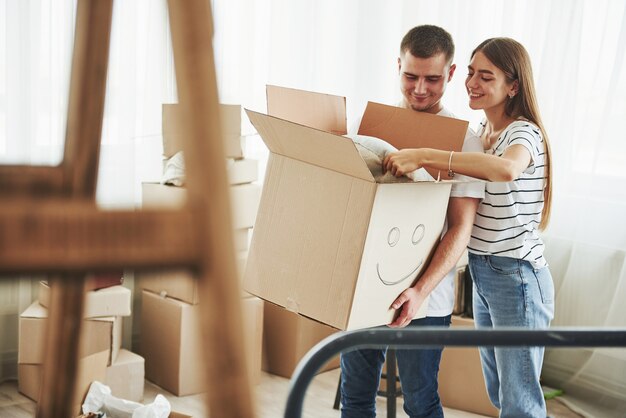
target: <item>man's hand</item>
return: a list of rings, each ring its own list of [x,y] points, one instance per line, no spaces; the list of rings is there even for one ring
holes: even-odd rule
[[[422,162],[424,157],[421,149],[405,149],[387,154],[383,162],[383,173],[390,171],[394,176],[399,177],[422,167]]]
[[[403,291],[392,304],[392,308],[400,311],[399,316],[391,323],[387,326],[394,328],[401,328],[406,326],[411,322],[423,303],[424,303],[425,297],[419,292],[415,288],[411,287]]]

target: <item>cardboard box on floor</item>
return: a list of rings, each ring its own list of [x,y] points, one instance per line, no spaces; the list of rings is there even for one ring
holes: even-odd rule
[[[88,318],[119,316],[131,316],[131,290],[121,285],[117,285],[86,292],[85,296],[83,317]],[[48,309],[50,301],[50,286],[45,282],[40,280],[38,299],[40,304]]]
[[[121,349],[115,361],[106,370],[106,376],[103,383],[110,387],[113,396],[123,399],[141,403],[143,400],[144,387],[145,365],[144,358],[137,354],[124,349]]]
[[[474,347],[466,348],[446,347],[443,351],[439,374],[439,393],[442,404],[446,407],[470,412],[491,417],[498,417],[498,411],[490,402],[484,382],[478,348]],[[452,327],[467,327],[474,328],[474,319],[452,316]]]
[[[205,391],[205,369],[198,366],[204,364],[204,355],[202,351],[200,328],[200,305],[192,305],[167,297],[163,297],[144,290],[142,294],[141,333],[141,353],[145,360],[145,375],[147,379],[178,396],[189,395]],[[263,314],[263,302],[255,297],[241,299],[242,304],[246,347],[246,358],[251,376],[251,382],[260,382]]]
[[[395,184],[377,184],[351,140],[316,128],[345,133],[345,98],[279,88],[268,88],[268,109],[284,108],[301,117],[295,122],[247,110],[249,118],[270,150],[262,197],[253,233],[244,281],[244,290],[283,307],[339,329],[347,330],[389,324],[397,313],[389,308],[394,299],[420,275],[439,239],[444,224],[451,182],[426,182]],[[460,151],[467,127],[467,122],[399,108],[369,103],[360,127],[363,134],[375,135],[399,147],[431,147]],[[290,103],[277,107],[274,103],[287,97],[274,91],[289,91]],[[303,125],[320,124],[320,120],[331,122],[313,127]],[[426,304],[416,317],[424,316]],[[328,101],[335,102],[335,106],[323,105]]]
[[[18,364],[42,364],[44,357],[48,310],[35,301],[20,315],[19,322],[18,351]],[[109,366],[116,359],[121,347],[122,333],[122,317],[102,317],[100,318],[85,319],[81,331],[82,335],[81,348],[79,354],[80,358],[99,352],[107,351],[110,355],[107,362]]]
[[[104,381],[106,373],[107,364],[110,354],[107,349],[105,351],[94,353],[84,357],[79,360],[79,369],[76,381],[77,391],[74,404],[77,405],[75,409],[77,415],[80,410],[82,402],[93,380]],[[18,391],[37,403],[39,401],[43,374],[43,364],[18,364]]]
[[[308,351],[320,341],[338,331],[338,330],[287,310],[271,303],[264,303],[263,333],[263,370],[276,375],[290,378],[301,359]],[[322,367],[321,372],[339,367],[339,357],[337,356]]]

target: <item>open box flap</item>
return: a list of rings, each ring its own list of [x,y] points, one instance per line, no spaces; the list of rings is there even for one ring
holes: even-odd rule
[[[335,134],[342,135],[347,134],[346,109],[346,101],[345,97],[307,91],[270,85],[266,86],[267,103],[267,114],[276,117]]]
[[[399,149],[408,148],[431,148],[458,152],[462,150],[463,143],[469,122],[462,120],[376,103],[368,102],[359,129],[359,134],[377,137],[383,139]],[[428,170],[433,178],[438,178],[437,170]],[[440,174],[442,179],[450,179],[443,169]]]
[[[374,178],[361,157],[351,139],[333,134],[285,120],[246,109],[249,118],[266,145],[272,153],[278,154],[321,167],[371,182],[374,182]]]

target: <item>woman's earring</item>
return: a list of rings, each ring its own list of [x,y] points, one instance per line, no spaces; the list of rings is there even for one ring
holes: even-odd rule
[[[515,96],[515,93],[511,92],[510,92],[508,96],[509,96],[510,100],[511,99]]]

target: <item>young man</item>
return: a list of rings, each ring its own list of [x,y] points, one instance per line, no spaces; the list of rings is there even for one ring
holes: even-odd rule
[[[484,184],[477,182],[453,185],[447,212],[447,225],[431,261],[419,280],[411,287],[403,291],[391,306],[399,311],[399,316],[389,327],[422,326],[449,326],[454,302],[454,267],[468,244],[478,203],[484,196]],[[402,98],[401,107],[448,117],[454,116],[440,103],[448,82],[452,79],[456,66],[452,63],[454,55],[454,45],[450,34],[438,26],[425,25],[412,28],[402,39],[398,61]],[[424,417],[433,418],[444,417],[438,393],[437,378],[442,349],[433,349],[397,350],[397,359],[404,401],[404,410],[411,418]],[[350,351],[341,355],[341,369],[342,379],[341,390],[342,418],[367,418],[376,416],[375,401],[386,350],[378,349]],[[463,147],[464,152],[484,152],[479,138],[468,130]],[[430,294],[427,317],[415,320],[411,320]]]

